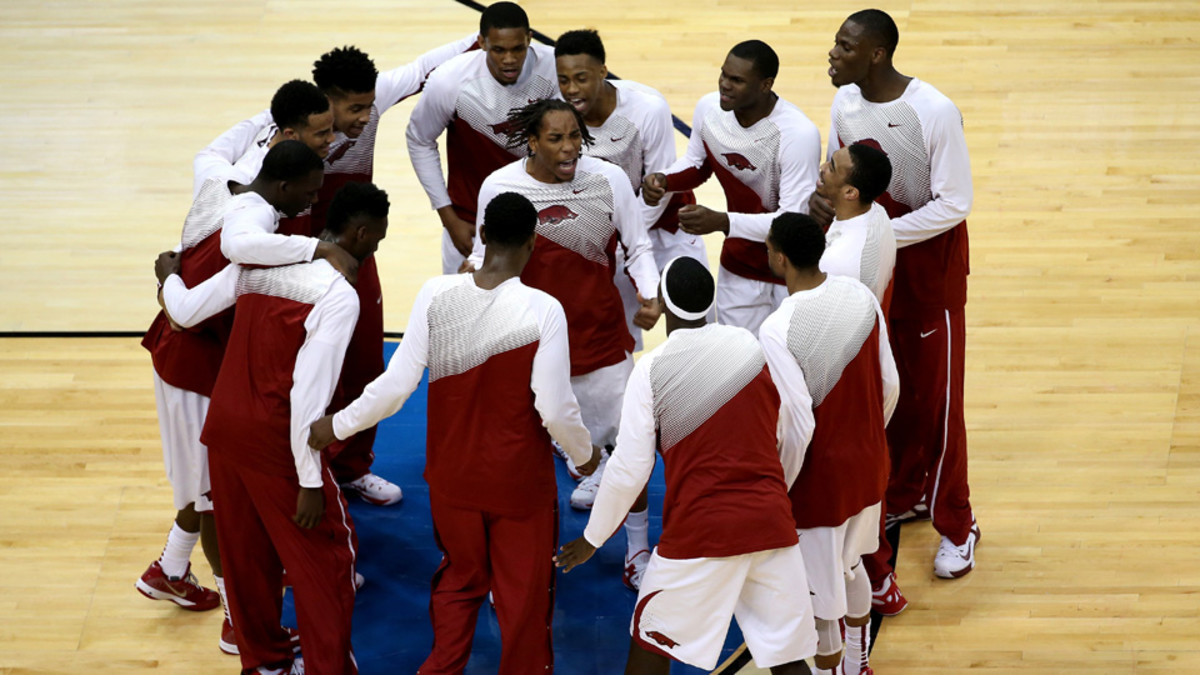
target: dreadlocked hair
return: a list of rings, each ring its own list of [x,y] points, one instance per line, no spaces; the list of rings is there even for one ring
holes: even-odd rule
[[[564,101],[556,99],[543,99],[520,108],[510,109],[502,130],[508,137],[506,148],[514,150],[528,146],[529,139],[540,134],[544,118],[548,112],[565,111],[571,113],[575,118],[581,131],[584,146],[590,146],[593,141],[581,114],[573,107]]]

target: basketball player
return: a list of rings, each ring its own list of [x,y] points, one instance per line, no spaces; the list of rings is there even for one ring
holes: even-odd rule
[[[537,212],[525,197],[505,192],[486,204],[480,234],[488,243],[482,266],[471,274],[439,276],[427,282],[417,296],[405,336],[384,374],[347,408],[314,424],[310,443],[317,448],[371,426],[400,409],[429,368],[428,440],[425,477],[429,485],[434,532],[444,558],[434,577],[430,608],[434,631],[434,647],[419,671],[424,675],[462,673],[468,661],[479,607],[492,589],[502,638],[500,674],[513,675],[548,672],[553,668],[551,637],[554,584],[553,554],[557,543],[557,495],[550,446],[552,435],[587,474],[599,463],[570,387],[566,321],[560,304],[547,294],[524,285],[519,278],[534,249]]]
[[[486,179],[479,193],[479,204],[484,206],[497,194],[510,191],[525,195],[538,210],[538,245],[522,275],[522,282],[551,294],[564,306],[570,338],[572,386],[593,443],[602,449],[614,444],[620,420],[620,398],[632,367],[633,340],[627,328],[619,293],[613,281],[617,245],[625,249],[627,271],[638,289],[654,289],[658,281],[658,271],[635,198],[626,175],[614,164],[581,154],[584,143],[591,139],[579,112],[563,101],[549,98],[512,111],[508,119],[512,147],[525,147],[529,156],[501,168]],[[648,519],[644,503],[626,520],[627,548],[623,582],[635,591],[649,558]],[[649,300],[637,295],[640,307],[634,322],[645,330],[653,327],[661,311],[651,290]],[[482,260],[486,246],[477,240],[471,262]]]
[[[969,500],[966,436],[963,406],[966,282],[969,252],[966,219],[974,196],[961,113],[947,97],[926,82],[900,74],[891,62],[900,36],[892,18],[880,10],[864,10],[851,15],[840,27],[829,55],[831,82],[839,88],[833,102],[829,152],[856,142],[878,145],[890,158],[894,172],[887,192],[877,198],[890,215],[898,247],[893,297],[889,313],[890,335],[904,387],[894,423],[887,428],[892,462],[886,510],[894,522],[919,517],[923,498],[942,540],[933,565],[938,577],[958,578],[972,571],[979,532]],[[883,549],[866,560],[875,590],[875,608],[885,615],[899,613],[906,604]],[[831,209],[818,197],[811,201],[814,214],[827,223]]]
[[[820,270],[828,274],[842,275],[857,279],[870,289],[883,309],[886,316],[896,255],[895,239],[886,210],[874,200],[885,191],[891,178],[891,164],[886,155],[875,147],[863,144],[852,144],[836,151],[820,169],[816,193],[829,202],[836,214],[826,233],[826,248],[820,259]]]
[[[423,96],[414,109],[407,130],[408,150],[413,167],[443,226],[442,264],[445,275],[457,272],[471,252],[477,217],[477,197],[485,177],[520,156],[507,147],[508,131],[506,116],[509,110],[558,94],[554,57],[550,48],[532,43],[528,17],[522,8],[511,2],[495,2],[481,13],[478,41],[479,51],[461,55],[447,62],[430,77]],[[446,132],[448,172],[444,178],[436,140]]]
[[[179,278],[159,270],[166,312],[183,327],[228,309],[236,300],[237,312],[202,437],[209,447],[222,557],[229,572],[229,599],[244,672],[305,672],[294,662],[289,636],[279,625],[282,574],[285,566],[294,592],[304,664],[313,673],[357,673],[350,642],[355,585],[353,536],[346,504],[324,454],[308,448],[309,425],[322,415],[331,400],[356,318],[358,297],[341,275],[324,261],[253,270],[234,265],[189,291]],[[335,197],[323,237],[360,260],[372,254],[386,234],[388,205],[386,193],[368,184],[350,184]]]
[[[786,280],[790,295],[764,323],[759,336],[774,380],[779,385],[783,408],[794,411],[788,417],[795,419],[812,409],[816,425],[798,476],[789,493],[812,596],[818,637],[817,673],[871,673],[867,660],[871,601],[869,580],[861,565],[861,556],[878,547],[881,503],[886,489],[888,461],[885,428],[897,401],[898,377],[888,342],[885,319],[872,291],[854,278],[824,274],[818,266],[825,249],[825,237],[820,226],[805,214],[778,215],[766,240],[772,269]],[[847,643],[844,671],[841,624],[844,619]]]
[[[776,445],[780,400],[757,339],[743,328],[706,324],[714,293],[711,274],[697,261],[683,256],[666,264],[659,294],[666,307],[667,341],[638,360],[625,391],[617,452],[613,455],[583,536],[565,545],[555,562],[567,572],[587,559],[613,533],[650,476],[657,453],[662,453],[667,479],[663,532],[645,574],[631,624],[631,641],[626,673],[668,674],[671,658],[709,671],[715,668],[730,620],[735,615],[757,665],[777,673],[809,673],[803,659],[813,656],[816,646],[811,605],[787,491],[804,455],[803,436],[795,435]]]
[[[635,193],[639,192],[646,173],[665,170],[676,161],[676,153],[671,112],[664,97],[651,87],[627,80],[608,80],[605,46],[595,30],[573,30],[560,35],[555,45],[555,52],[559,86],[562,97],[582,114],[594,143],[584,151],[589,155],[615,163],[625,172]],[[639,200],[658,267],[680,254],[693,257],[707,266],[707,256],[703,239],[678,230],[678,210],[682,205],[695,203],[691,190],[672,195],[672,199],[650,208]],[[616,282],[621,293],[636,351],[642,348],[641,329],[632,325],[632,318],[639,306],[635,299],[635,292],[619,258]]]
[[[207,447],[199,439],[232,324],[232,311],[211,318],[187,331],[177,331],[166,314],[160,311],[141,344],[150,352],[155,372],[155,392],[166,467],[178,511],[161,558],[150,566],[135,585],[147,597],[170,600],[189,610],[214,609],[220,601],[216,594],[199,586],[190,572],[189,557],[200,538],[221,598],[225,598],[225,583],[212,513]],[[178,257],[183,281],[194,286],[216,274],[230,262],[220,251],[221,231],[233,202],[259,201],[266,211],[294,215],[308,209],[320,179],[320,159],[297,140],[273,147],[254,181],[245,186],[227,178],[228,172],[217,170],[204,181],[184,225]],[[336,258],[332,250],[348,255],[332,243],[311,240],[303,246],[308,259]],[[238,647],[227,609],[218,647],[226,653],[238,654]]]
[[[322,158],[326,157],[334,137],[333,117],[328,98],[313,84],[300,80],[293,80],[281,86],[272,97],[270,108],[249,119],[239,123],[216,139],[196,155],[193,162],[194,174],[194,196],[198,194],[208,176],[220,172],[241,183],[248,184],[256,177],[268,150],[282,140],[299,140],[312,149]]]
[[[687,153],[668,170],[646,176],[642,194],[647,204],[657,204],[665,192],[696,188],[715,173],[725,193],[729,214],[694,205],[682,207],[679,214],[680,227],[689,234],[725,233],[717,288],[716,311],[719,322],[744,327],[754,333],[787,294],[784,286],[770,272],[763,243],[775,212],[807,212],[807,202],[815,188],[820,157],[820,131],[798,108],[775,94],[772,89],[780,62],[772,47],[753,39],[736,45],[729,53],[720,71],[719,90],[702,98],[696,107]]]

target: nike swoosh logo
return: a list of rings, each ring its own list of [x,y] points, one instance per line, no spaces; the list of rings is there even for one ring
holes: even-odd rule
[[[538,99],[527,99],[529,104],[533,104],[538,102],[540,100]]]
[[[927,332],[923,332],[919,335],[922,339],[927,337],[931,335],[936,332],[937,328]]]
[[[585,190],[586,188],[585,189],[575,190],[573,190],[573,194],[579,194]]]
[[[624,136],[617,138],[611,138],[610,136],[610,141],[615,143],[616,142],[623,140]]]
[[[897,124],[891,123],[890,122],[886,125],[890,128],[894,128],[900,126],[901,126],[901,124]]]

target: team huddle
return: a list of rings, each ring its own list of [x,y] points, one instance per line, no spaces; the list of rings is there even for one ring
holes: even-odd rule
[[[716,91],[699,99],[686,152],[677,158],[671,114],[663,95],[647,85],[608,78],[604,45],[595,30],[568,31],[551,48],[532,43],[527,13],[509,1],[485,8],[477,32],[384,73],[357,47],[335,48],[315,61],[311,82],[296,79],[278,88],[268,110],[232,127],[195,156],[193,201],[178,245],[155,260],[161,310],[142,342],[152,355],[164,458],[178,512],[162,554],[136,582],[140,593],[196,611],[225,607],[219,649],[240,656],[243,673],[356,673],[350,633],[360,551],[345,494],[385,507],[402,501],[402,489],[372,471],[376,424],[401,409],[428,371],[426,479],[436,544],[443,554],[430,591],[433,645],[419,674],[462,673],[468,664],[478,611],[490,598],[501,630],[501,674],[551,673],[555,570],[571,571],[622,529],[627,546],[621,583],[637,593],[626,673],[668,673],[671,659],[712,670],[734,617],[756,662],[773,673],[826,673],[869,674],[870,610],[893,616],[905,609],[885,531],[911,520],[930,519],[943,538],[932,565],[939,578],[969,574],[980,533],[970,506],[962,396],[971,175],[960,111],[931,85],[894,70],[897,25],[879,9],[856,12],[839,27],[829,59],[834,96],[826,151],[815,123],[773,90],[780,58],[761,40],[739,42],[725,56]],[[384,367],[382,294],[375,252],[388,231],[389,196],[372,183],[375,137],[384,111],[420,93],[406,131],[412,166],[442,224],[442,273],[420,288],[401,344]],[[560,545],[556,456],[576,481],[569,505],[592,512],[582,537]],[[661,532],[651,547],[646,484],[659,455],[666,469]],[[698,204],[692,191],[715,175],[726,197],[726,212]],[[207,589],[190,572],[190,554],[198,540],[214,572],[216,590]],[[645,331],[662,319],[668,338],[633,362]],[[701,235],[720,231],[724,236],[715,282]],[[283,587],[293,587],[298,630],[280,626]]]

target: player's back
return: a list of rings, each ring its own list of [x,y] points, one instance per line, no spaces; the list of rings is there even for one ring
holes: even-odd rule
[[[556,492],[550,437],[534,404],[532,381],[535,356],[551,322],[562,321],[561,307],[550,295],[524,285],[515,277],[490,290],[476,285],[472,274],[441,276],[429,281],[423,293],[431,296],[427,308],[429,389],[427,454],[425,476],[433,493],[461,506],[509,513],[552,501]]]
[[[879,309],[871,291],[855,279],[831,275],[816,289],[797,292],[785,300],[778,311],[764,323],[762,330],[784,336],[784,343],[802,370],[812,401],[816,425],[798,477],[790,490],[797,527],[835,526],[880,499],[886,486],[888,460],[885,432],[883,378],[880,351]]]
[[[660,553],[667,558],[721,557],[788,546],[796,542],[784,476],[777,448],[776,433],[780,399],[767,369],[762,349],[752,334],[742,328],[713,324],[694,329],[676,329],[664,344],[647,355],[655,416],[666,474],[667,490],[664,502],[664,531],[658,545]]]

